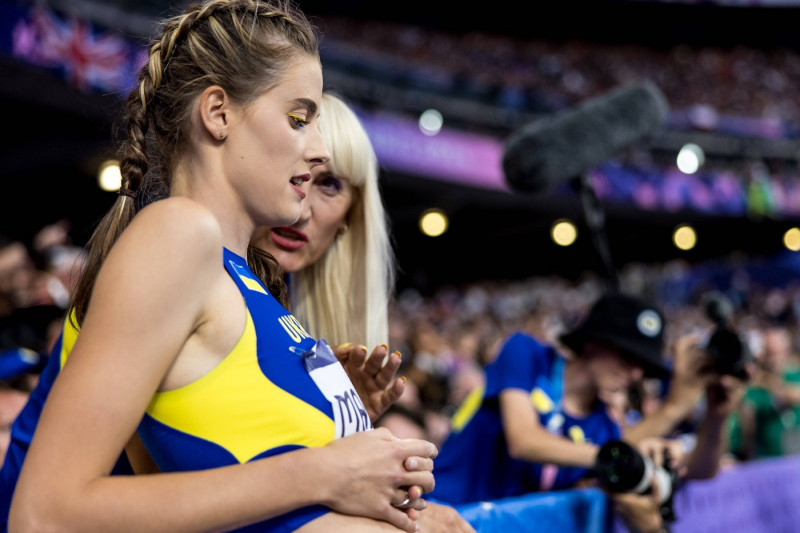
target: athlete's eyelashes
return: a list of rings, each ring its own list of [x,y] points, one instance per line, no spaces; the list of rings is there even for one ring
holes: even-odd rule
[[[298,128],[302,128],[309,124],[309,121],[299,116],[289,112],[289,116],[293,123],[293,127]]]

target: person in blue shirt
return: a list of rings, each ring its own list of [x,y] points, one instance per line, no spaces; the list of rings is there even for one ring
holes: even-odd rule
[[[622,429],[603,400],[627,391],[630,385],[645,376],[666,377],[670,372],[662,356],[664,317],[657,308],[636,297],[613,292],[600,298],[580,325],[560,338],[567,350],[548,345],[522,331],[512,334],[505,342],[494,361],[485,367],[485,384],[472,391],[453,416],[451,432],[441,447],[436,463],[436,486],[430,498],[454,504],[500,499],[532,492],[572,488],[591,475],[599,447],[605,442],[622,438]]]

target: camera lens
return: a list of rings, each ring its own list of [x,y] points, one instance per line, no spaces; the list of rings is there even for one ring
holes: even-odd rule
[[[660,503],[665,503],[672,495],[672,476],[663,468],[655,466],[651,459],[644,457],[632,446],[622,441],[609,441],[600,448],[595,463],[595,473],[601,486],[611,493],[631,492],[638,494],[646,494],[652,491],[652,484],[654,472],[659,495]]]
[[[647,468],[643,457],[629,445],[621,441],[611,441],[601,447],[596,458],[596,473],[602,485],[611,492],[629,492],[638,486],[645,475]]]

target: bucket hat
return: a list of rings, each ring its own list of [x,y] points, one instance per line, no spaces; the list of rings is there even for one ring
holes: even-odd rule
[[[623,355],[641,365],[646,377],[667,378],[672,374],[663,357],[664,344],[663,339],[664,317],[660,310],[653,305],[637,297],[621,293],[610,293],[603,296],[595,302],[587,315],[577,327],[559,337],[561,342],[577,354],[581,353],[584,343],[588,341],[603,341],[619,348]]]

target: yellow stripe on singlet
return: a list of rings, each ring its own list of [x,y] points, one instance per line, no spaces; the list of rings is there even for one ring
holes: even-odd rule
[[[65,321],[62,330],[62,345],[60,354],[60,367],[63,368],[67,358],[73,348],[78,336],[79,330],[73,325],[73,321],[75,321],[75,311],[73,310]]]
[[[172,428],[215,443],[225,448],[243,463],[263,452],[284,445],[297,445],[309,447],[323,446],[333,440],[335,433],[335,422],[324,413],[277,386],[264,375],[258,363],[256,349],[256,333],[252,318],[248,309],[245,331],[231,353],[214,369],[196,381],[178,389],[157,393],[146,410],[153,418]],[[295,357],[287,352],[286,357]],[[285,354],[273,354],[279,357]]]

